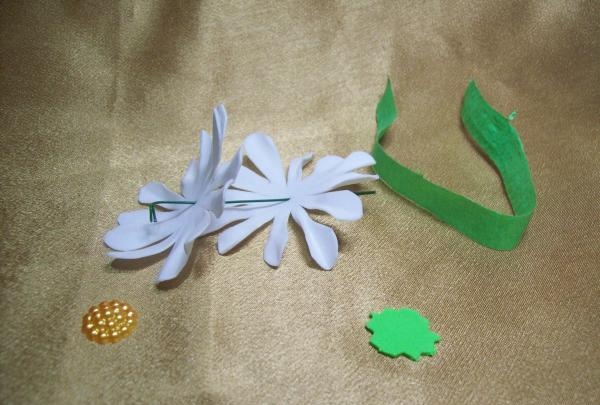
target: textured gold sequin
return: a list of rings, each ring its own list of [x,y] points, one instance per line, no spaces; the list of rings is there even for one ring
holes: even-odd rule
[[[129,304],[115,300],[110,301],[104,301],[96,306],[92,306],[83,317],[82,331],[88,339],[100,344],[115,343],[126,337],[136,328],[137,324],[138,315]]]

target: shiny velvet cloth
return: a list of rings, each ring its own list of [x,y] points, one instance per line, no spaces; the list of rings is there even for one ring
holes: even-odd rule
[[[428,2],[315,1],[297,2],[131,2],[3,2],[0,9],[1,133],[1,271],[0,402],[18,404],[92,404],[96,403],[207,404],[367,403],[372,404],[588,404],[600,402],[600,31],[599,2],[494,1]],[[216,234],[197,241],[184,275],[177,282],[159,289],[152,284],[164,257],[110,264],[102,239],[121,211],[137,209],[137,188],[154,179],[176,189],[187,163],[198,153],[198,130],[211,128],[211,110],[219,101],[227,104],[230,120],[223,156],[229,158],[249,132],[260,130],[272,135],[285,162],[310,150],[320,156],[370,149],[375,133],[375,108],[388,76],[392,79],[400,116],[386,139],[386,148],[400,161],[438,183],[493,208],[511,212],[497,174],[464,133],[459,120],[460,103],[468,80],[475,79],[486,99],[502,113],[520,112],[514,124],[521,135],[538,193],[538,207],[519,247],[505,253],[483,248],[376,182],[362,188],[377,190],[377,195],[363,197],[365,215],[359,222],[342,223],[320,214],[314,218],[334,227],[340,243],[339,261],[332,271],[322,271],[311,260],[300,229],[290,223],[290,241],[279,269],[272,269],[261,260],[268,228],[264,228],[230,254],[220,257],[215,248]],[[418,362],[384,357],[369,345],[368,314],[387,307],[412,307],[430,319],[432,329],[442,337],[436,356]],[[81,317],[91,305],[112,298],[128,301],[140,314],[139,328],[120,344],[103,346],[87,341],[80,331]]]

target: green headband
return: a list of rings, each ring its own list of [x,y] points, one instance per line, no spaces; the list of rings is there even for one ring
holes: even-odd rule
[[[400,164],[387,154],[380,142],[396,118],[397,114],[391,83],[388,79],[386,90],[378,104],[376,113],[377,127],[376,137],[372,152],[377,164],[373,167],[382,181],[396,193],[406,198],[444,222],[449,224],[473,240],[487,247],[499,250],[511,250],[517,246],[530,220],[536,205],[536,196],[526,156],[516,130],[510,125],[509,120],[493,109],[484,99],[473,81],[468,84],[461,111],[461,118],[468,132],[494,164],[499,171],[514,214],[509,215],[494,211],[429,181],[419,174]]]

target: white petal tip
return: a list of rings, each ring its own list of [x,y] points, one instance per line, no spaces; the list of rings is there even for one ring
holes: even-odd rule
[[[245,144],[258,141],[266,141],[272,143],[274,143],[273,142],[272,138],[268,135],[260,132],[256,132],[250,134],[245,138],[244,143]]]
[[[155,279],[155,284],[158,285],[162,283],[168,282],[173,280],[177,278],[181,272],[181,270],[174,274],[172,273],[167,273],[161,270],[156,276]]]
[[[112,264],[114,261],[119,259],[118,254],[120,252],[110,251],[106,253],[108,254],[107,255],[109,260],[109,264]]]
[[[318,263],[321,268],[326,271],[328,271],[332,270],[335,265],[337,261],[337,253],[336,256],[333,260],[332,262],[322,263]]]
[[[219,239],[217,242],[217,250],[220,255],[224,255],[229,252],[230,248],[226,247]]]
[[[281,261],[282,260],[277,258],[266,256],[268,255],[264,255],[263,258],[263,259],[269,266],[274,267],[276,268],[280,266]]]
[[[359,220],[364,216],[362,212],[361,213],[361,214],[357,216],[351,216],[344,219],[342,219],[342,221],[353,222],[355,222]]]
[[[355,157],[353,158],[359,157],[363,159],[365,164],[370,163],[370,165],[374,165],[376,162],[372,155],[367,152],[363,151],[356,151],[351,153],[348,157]]]
[[[114,234],[113,229],[105,234],[103,241],[106,246],[114,250],[120,250],[114,246],[118,244],[119,243],[115,241],[113,236]]]
[[[213,113],[216,117],[217,116],[222,119],[222,118],[226,118],[226,109],[224,103],[220,103],[213,109]]]
[[[157,275],[154,280],[154,284],[157,285],[158,285],[165,281],[162,279]]]
[[[155,278],[155,285],[159,285],[165,282],[172,280],[174,278],[165,277],[161,277],[160,272]]]

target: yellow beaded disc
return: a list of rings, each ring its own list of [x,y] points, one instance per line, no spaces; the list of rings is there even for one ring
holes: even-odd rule
[[[88,339],[100,344],[115,343],[130,335],[137,326],[138,315],[129,304],[115,300],[110,301],[104,301],[96,306],[92,306],[83,317],[82,331]]]

